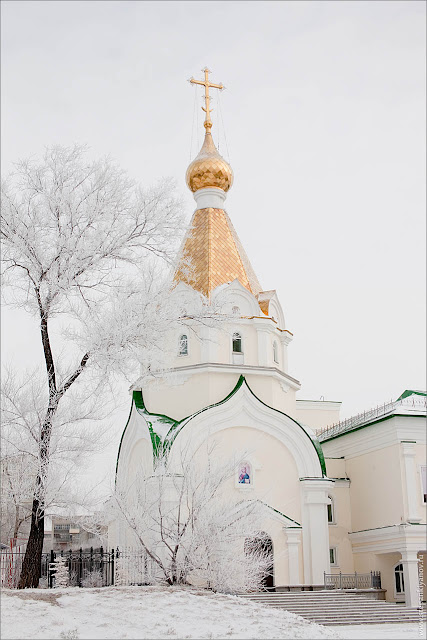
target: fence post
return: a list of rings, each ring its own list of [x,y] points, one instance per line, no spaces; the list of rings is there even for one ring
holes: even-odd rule
[[[115,580],[114,561],[114,555],[115,557],[114,547],[111,551],[111,577],[110,584],[113,585],[115,584]]]
[[[357,590],[357,572],[355,572],[355,587]]]
[[[79,561],[78,582],[78,586],[81,587],[82,585],[82,572],[83,564],[82,553],[82,549],[80,546],[79,553]]]
[[[340,584],[339,588],[342,589],[342,574],[340,571],[339,577],[340,575],[339,586]]]
[[[53,588],[53,573],[51,567],[51,566],[54,562],[55,558],[55,555],[53,549],[51,549],[50,554],[50,562],[48,566],[48,584],[49,588]]]
[[[100,550],[100,572],[103,579],[104,579],[104,570],[103,553],[103,548],[101,545]]]
[[[326,591],[326,573],[324,570],[324,588]]]

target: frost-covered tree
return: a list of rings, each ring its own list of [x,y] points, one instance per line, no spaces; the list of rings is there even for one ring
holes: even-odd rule
[[[2,184],[1,224],[3,279],[6,301],[26,310],[39,321],[44,371],[9,388],[6,410],[8,423],[19,427],[16,434],[11,427],[9,446],[33,456],[36,468],[31,493],[31,527],[19,587],[37,587],[39,579],[46,505],[52,474],[62,483],[61,470],[70,471],[69,461],[96,439],[91,420],[99,416],[98,392],[105,388],[112,373],[128,371],[138,363],[143,374],[166,366],[167,355],[161,348],[163,339],[173,322],[186,323],[169,297],[170,286],[165,269],[159,268],[158,261],[170,265],[175,254],[183,223],[180,204],[174,196],[170,182],[164,181],[145,191],[108,159],[90,161],[83,147],[64,148],[56,146],[47,150],[42,160],[31,159],[18,162],[15,170]],[[212,316],[211,310],[199,309],[194,316]],[[34,399],[33,406],[29,406],[28,398]],[[57,464],[50,464],[55,455]]]
[[[144,581],[148,583],[187,584],[206,586],[216,591],[235,592],[259,589],[271,566],[271,557],[263,544],[262,524],[266,516],[264,503],[258,500],[234,500],[230,491],[239,461],[245,456],[218,463],[219,456],[214,454],[215,444],[209,444],[203,451],[191,452],[187,450],[175,455],[164,453],[158,457],[154,474],[147,477],[141,474],[127,490],[117,490],[114,497],[118,517],[133,533],[135,541],[147,561]],[[125,556],[120,571],[125,572]]]
[[[1,517],[0,530],[2,543],[13,543],[24,536],[28,523],[31,518],[31,506],[32,484],[31,473],[28,473],[33,461],[31,457],[24,454],[7,455],[2,449],[0,464],[0,485]]]
[[[54,561],[52,570],[54,574],[55,582],[55,588],[63,588],[68,587],[70,583],[69,570],[68,570],[66,558],[58,554]]]

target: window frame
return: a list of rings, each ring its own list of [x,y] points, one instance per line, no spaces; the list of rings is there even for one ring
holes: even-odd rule
[[[339,566],[338,559],[338,555],[337,546],[331,546],[333,547],[329,547],[329,563],[331,567],[337,567]],[[334,559],[332,563],[331,561],[331,550],[333,553]]]
[[[424,464],[420,464],[419,467],[420,480],[421,490],[421,504],[426,505],[427,503],[425,489],[427,493],[427,465]],[[426,486],[424,488],[423,481],[423,475],[422,470],[425,469]]]
[[[231,338],[232,338],[232,354],[242,354],[244,353],[243,348],[243,337],[240,331],[233,331]],[[234,348],[235,336],[238,336],[240,341],[240,351],[235,351]]]
[[[395,598],[399,598],[406,595],[405,594],[404,575],[403,564],[402,560],[399,560],[393,567],[393,584],[394,596]],[[396,586],[396,573],[399,573],[401,576],[401,585],[403,588],[403,590],[398,592]],[[401,571],[396,571],[399,566],[403,566]]]
[[[336,509],[335,498],[330,494],[328,494],[328,498],[331,502],[327,504],[327,516],[328,526],[335,525],[337,524],[336,515]],[[329,512],[328,507],[330,506],[331,508],[331,513],[332,519],[330,522],[329,517]]]
[[[186,334],[182,334],[179,336],[178,343],[178,357],[187,357],[189,354],[189,344],[188,335]],[[185,354],[181,351],[182,339],[185,338],[186,350]]]

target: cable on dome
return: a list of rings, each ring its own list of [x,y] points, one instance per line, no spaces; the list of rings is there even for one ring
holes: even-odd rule
[[[196,115],[196,110],[197,96],[196,87],[194,84],[194,104],[193,109],[192,126],[191,130],[190,151],[190,155],[189,159],[191,163],[192,156],[193,140],[194,135],[194,131]]]
[[[226,128],[225,128],[223,119],[221,103],[220,94],[220,90],[217,90],[218,96],[218,106],[220,117],[221,122],[222,120],[222,127],[224,138],[226,149],[227,155],[227,159],[230,163],[230,155],[227,141],[226,132]]]

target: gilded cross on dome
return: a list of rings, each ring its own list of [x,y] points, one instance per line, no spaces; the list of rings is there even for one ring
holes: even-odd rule
[[[205,107],[201,107],[206,114],[204,125],[207,131],[211,129],[212,125],[212,122],[210,118],[210,102],[209,89],[210,87],[215,88],[222,90],[225,88],[222,84],[214,84],[209,81],[209,77],[210,70],[206,67],[202,70],[205,75],[205,80],[203,81],[196,80],[192,77],[189,81],[190,83],[195,84],[201,85],[205,87]]]

